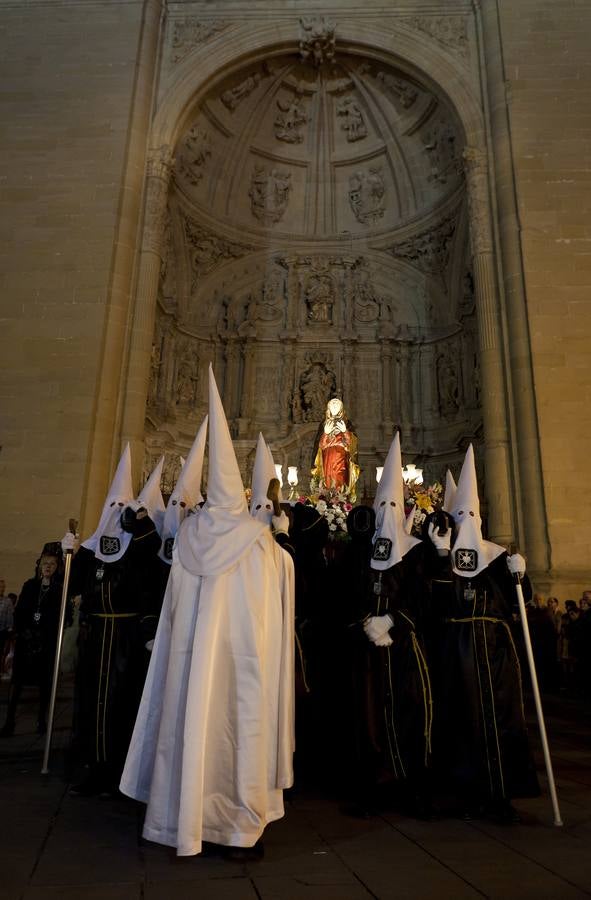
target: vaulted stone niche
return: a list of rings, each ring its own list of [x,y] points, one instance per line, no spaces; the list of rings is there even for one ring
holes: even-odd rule
[[[309,470],[314,437],[328,397],[341,394],[359,435],[363,485],[371,492],[374,465],[382,462],[395,427],[401,427],[405,454],[426,466],[428,477],[439,477],[445,465],[457,461],[469,440],[479,439],[481,428],[479,374],[472,276],[470,272],[461,131],[453,114],[438,97],[400,71],[370,59],[342,55],[322,64],[293,54],[254,65],[216,85],[193,111],[176,149],[160,283],[146,430],[147,468],[164,449],[171,452],[166,480],[175,480],[178,454],[186,451],[207,408],[207,365],[213,361],[246,478],[259,429],[263,431],[278,460]]]

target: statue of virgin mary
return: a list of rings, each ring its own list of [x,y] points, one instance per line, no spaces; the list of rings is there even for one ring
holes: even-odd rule
[[[317,442],[317,449],[311,474],[313,479],[318,482],[319,490],[336,490],[348,496],[350,502],[354,503],[356,498],[355,486],[359,476],[359,467],[357,463],[357,437],[346,414],[343,403],[339,398],[333,398],[328,401],[324,421],[320,427]]]

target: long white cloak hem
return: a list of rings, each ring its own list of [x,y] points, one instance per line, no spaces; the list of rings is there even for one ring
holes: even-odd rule
[[[230,571],[210,578],[190,574],[180,563],[175,552],[145,687],[121,782],[120,791],[147,804],[144,838],[177,848],[177,855],[198,855],[203,840],[231,846],[253,847],[268,823],[284,816],[282,790],[293,784],[294,716],[294,585],[292,561],[266,531]]]

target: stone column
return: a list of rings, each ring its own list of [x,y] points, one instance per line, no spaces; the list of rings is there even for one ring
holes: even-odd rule
[[[476,302],[481,373],[484,438],[484,458],[490,539],[502,544],[511,543],[514,534],[511,512],[511,488],[509,442],[506,408],[506,387],[504,379],[500,324],[490,211],[487,157],[483,150],[467,146],[463,154],[468,194],[471,244]]]
[[[163,239],[167,210],[167,200],[173,159],[170,147],[166,145],[148,152],[145,196],[144,229],[133,317],[122,426],[122,440],[130,442],[135,471],[140,469],[144,451],[145,414],[150,370],[150,358],[155,321],[156,307],[163,248]]]
[[[292,408],[293,392],[295,388],[295,373],[294,369],[296,352],[295,339],[291,337],[283,337],[281,340],[281,350],[282,356],[280,363],[282,374],[281,401],[279,419],[279,436],[287,436],[292,415]]]
[[[394,425],[392,415],[392,359],[393,355],[391,338],[383,337],[380,339],[381,347],[382,375],[382,395],[383,399],[382,414],[382,434],[384,441],[392,440]]]
[[[228,336],[225,349],[225,369],[224,392],[224,401],[228,419],[230,421],[234,420],[239,414],[239,400],[238,393],[240,358],[240,351],[238,340],[232,336]]]
[[[248,435],[251,422],[252,409],[255,387],[256,363],[256,347],[253,339],[247,338],[243,347],[244,365],[242,385],[242,393],[240,403],[240,417],[238,421],[238,437],[242,438]]]

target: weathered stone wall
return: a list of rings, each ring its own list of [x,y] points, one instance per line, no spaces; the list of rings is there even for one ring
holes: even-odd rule
[[[13,590],[29,575],[36,555],[45,541],[61,537],[70,516],[79,517],[85,486],[88,446],[94,418],[95,399],[120,212],[143,4],[135,2],[81,3],[2,3],[0,9],[3,36],[0,60],[2,140],[2,238],[0,242],[2,362],[1,375],[0,531],[2,538],[0,569]],[[119,327],[124,334],[124,317]]]
[[[480,295],[486,295],[502,347],[505,371],[501,378],[496,364],[494,412],[501,420],[505,388],[509,431],[489,429],[490,471],[504,469],[502,445],[509,446],[515,506],[525,510],[515,529],[540,570],[552,566],[537,587],[555,590],[563,600],[590,585],[591,524],[584,511],[591,376],[588,347],[591,324],[590,184],[591,64],[588,60],[591,8],[585,0],[483,0],[477,10],[468,2],[408,0],[403,9],[370,0],[365,4],[336,0],[296,10],[289,0],[168,3],[169,16],[190,25],[160,34],[161,0],[0,0],[3,52],[1,58],[2,179],[0,436],[1,530],[0,572],[14,589],[27,574],[43,541],[61,536],[69,516],[84,514],[83,534],[91,532],[126,427],[124,396],[133,396],[134,380],[126,377],[139,247],[142,239],[142,204],[148,147],[157,151],[187,112],[173,103],[150,139],[151,99],[157,80],[158,41],[172,42],[181,82],[190,78],[188,59],[204,71],[193,79],[198,86],[257,44],[256,28],[267,42],[271,24],[283,48],[300,15],[330,15],[353,40],[356,27],[369,55],[368,36],[378,21],[380,51],[403,63],[407,45],[418,72],[424,64],[431,80],[463,105],[464,120],[476,121],[473,110],[483,100],[492,190],[493,233],[482,254]],[[471,214],[477,199],[488,216],[486,175],[478,154]],[[219,36],[214,56],[194,51],[195,42]],[[160,102],[165,102],[174,79],[162,65]],[[470,148],[484,143],[477,124],[465,137]],[[498,277],[499,309],[495,309],[495,266]]]
[[[518,219],[516,236],[522,253],[523,283],[531,344],[551,569],[547,586],[563,597],[576,596],[591,583],[591,520],[587,512],[588,500],[591,381],[591,165],[591,66],[588,43],[591,33],[591,6],[583,0],[571,0],[558,4],[549,0],[503,0],[499,5],[508,130]],[[525,358],[516,358],[513,366],[527,365]]]

